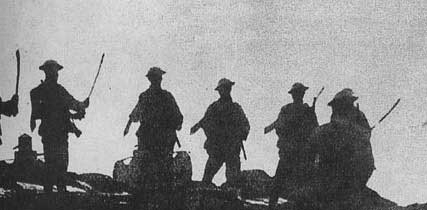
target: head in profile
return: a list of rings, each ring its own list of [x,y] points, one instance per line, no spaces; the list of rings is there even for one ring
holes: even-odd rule
[[[52,83],[57,83],[58,77],[58,70],[59,72],[62,68],[63,70],[63,66],[58,63],[57,61],[53,60],[47,60],[38,69],[44,71],[45,75],[45,82]]]
[[[292,97],[295,103],[296,102],[303,102],[303,98],[308,87],[304,86],[302,83],[296,82],[298,83],[294,83],[291,88],[288,92]]]
[[[160,87],[162,80],[163,74],[167,73],[160,68],[158,67],[151,67],[146,75],[147,78],[150,82],[152,86],[156,87]]]
[[[232,86],[236,83],[226,78],[221,78],[223,79],[220,79],[216,88],[215,89],[219,94],[221,98],[228,97],[229,97],[232,89]]]
[[[355,96],[353,90],[349,88],[345,88],[336,94],[334,97],[328,104],[332,109],[332,115],[335,116],[345,116],[354,109],[354,102],[359,98]]]
[[[359,98],[355,96],[354,97],[354,93],[352,89],[348,88],[344,88],[344,89],[337,93],[334,97],[328,104],[328,106],[330,106],[333,108],[337,108],[342,107],[342,108],[346,107],[346,108],[355,106],[354,105],[354,102]]]

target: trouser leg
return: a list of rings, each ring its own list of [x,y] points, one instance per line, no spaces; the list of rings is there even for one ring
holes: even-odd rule
[[[218,172],[222,165],[224,161],[221,159],[217,157],[210,155],[206,163],[206,164],[203,177],[202,182],[210,184],[212,181],[216,173]]]
[[[55,177],[54,159],[55,159],[53,154],[52,149],[50,145],[44,144],[43,146],[44,150],[45,166],[45,171],[43,187],[45,192],[52,192],[53,184],[55,183],[56,175]]]
[[[173,192],[173,183],[172,162],[172,157],[167,153],[162,153],[162,156],[158,158],[159,172],[159,189],[160,195],[159,193],[160,200],[158,201],[159,205],[159,209],[174,209],[173,206],[172,194]]]
[[[159,160],[160,177],[159,181],[160,181],[161,190],[167,193],[169,193],[171,186],[173,182],[173,177],[172,166],[173,168],[172,160],[172,156],[168,154],[170,153],[166,153],[162,155],[162,156]]]
[[[44,137],[42,142],[49,142],[43,144],[45,160],[45,171],[44,192],[51,192],[54,184],[57,184],[58,190],[62,192],[66,190],[66,174],[68,166],[68,149],[67,136],[61,137]],[[55,143],[50,143],[54,141]],[[57,144],[56,142],[61,142]]]
[[[226,166],[226,176],[227,182],[231,184],[232,185],[237,184],[240,178],[241,168],[241,164],[239,155],[237,154],[238,155],[233,155],[227,158],[226,162],[225,160]]]
[[[66,145],[61,145],[61,147],[57,149],[59,149],[57,156],[58,160],[57,164],[58,170],[58,176],[57,183],[58,191],[61,192],[66,192],[66,175],[68,167],[69,160],[68,147],[64,146]]]
[[[277,167],[275,175],[273,179],[273,184],[270,192],[269,205],[270,207],[276,205],[278,201],[279,195],[285,188],[286,183],[286,179],[290,177],[291,172],[291,168],[287,165],[286,160],[282,159],[280,159]]]

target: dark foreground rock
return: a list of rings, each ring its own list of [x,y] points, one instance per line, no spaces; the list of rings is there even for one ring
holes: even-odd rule
[[[85,174],[81,174],[76,177],[76,180],[86,183],[90,185],[90,189],[97,192],[114,193],[121,193],[126,191],[126,186],[116,181],[111,177],[110,176],[96,173],[83,173]]]
[[[269,176],[265,171],[261,170],[244,170],[241,174],[241,196],[244,198],[257,198],[268,197],[269,192],[272,184],[272,177]]]
[[[67,193],[37,194],[33,192],[20,192],[6,198],[0,198],[0,209],[11,210],[28,210],[49,209],[80,210],[126,210],[149,209],[157,209],[155,204],[150,205],[139,203],[133,203],[133,195],[128,195],[93,193]],[[268,210],[267,204],[256,204],[243,200],[230,199],[231,192],[223,193],[212,188],[202,190],[193,188],[188,193],[185,209],[212,210],[221,209],[240,210]],[[427,204],[415,204],[404,207],[395,205],[386,207],[381,207],[374,205],[359,206],[357,209],[364,210],[423,210],[427,209]],[[287,204],[282,204],[276,209],[293,210],[298,210]],[[347,209],[336,205],[332,205],[326,208],[332,210]],[[177,209],[174,205],[168,209]]]
[[[132,195],[124,193],[79,192],[57,193],[46,194],[36,190],[9,190],[5,193],[3,188],[3,196],[0,196],[0,209],[17,210],[24,209],[28,210],[49,209],[80,210],[126,210],[149,209],[178,209],[195,210],[204,209],[217,210],[215,209],[235,210],[244,209],[244,202],[238,199],[237,190],[233,189],[224,189],[214,186],[207,186],[199,182],[192,182],[187,186],[173,192],[177,194],[168,197],[156,196],[156,192],[149,195],[155,200],[149,199],[144,202],[144,195]]]
[[[118,183],[120,183],[128,189],[126,190],[132,192],[141,190],[143,188],[142,183],[146,183],[147,177],[155,175],[157,174],[152,172],[157,170],[157,167],[151,164],[151,158],[148,151],[133,150],[133,157],[126,158],[118,161],[114,164],[113,176],[113,180]],[[171,169],[173,176],[174,183],[185,185],[191,181],[192,173],[192,165],[190,156],[188,152],[184,151],[176,151],[173,157]],[[124,163],[129,160],[129,163]]]
[[[0,209],[15,210],[19,210],[23,209],[27,210],[50,209],[79,210],[126,210],[149,209],[159,209],[159,203],[152,202],[148,203],[141,202],[140,197],[125,193],[80,192],[58,193],[45,194],[35,190],[11,190],[0,188]],[[165,209],[212,210],[216,209],[245,210],[267,210],[268,198],[263,198],[245,199],[239,196],[239,190],[231,188],[226,189],[212,185],[207,186],[199,182],[193,182],[188,186],[178,191],[177,199],[181,199],[183,206],[175,205],[173,199],[168,201],[171,206]],[[405,207],[401,207],[390,201],[381,197],[373,190],[367,189],[364,193],[339,202],[333,202],[321,208],[331,210],[349,209],[368,210],[421,210],[427,209],[427,204],[416,204]],[[289,203],[283,203],[276,209],[296,210],[300,210]],[[164,204],[167,201],[164,199],[159,201]]]
[[[53,193],[47,194],[43,193],[41,185],[36,183],[27,183],[15,180],[14,184],[0,185],[0,210],[22,210],[54,209],[77,210],[128,210],[153,209],[217,210],[228,210],[268,210],[268,194],[272,178],[262,170],[250,170],[242,172],[242,178],[238,188],[225,185],[219,187],[212,184],[208,185],[195,181],[175,185],[169,196],[158,192],[146,194],[133,194],[127,193],[126,188],[109,176],[95,173],[79,174],[69,173],[70,180],[67,188],[72,192],[64,193]],[[362,192],[344,198],[320,205],[321,209],[330,210],[414,210],[427,209],[427,204],[416,204],[405,207],[398,206],[393,202],[383,198],[378,193],[366,187]],[[302,210],[305,208],[296,208],[294,204],[281,198],[277,209],[294,210]]]
[[[0,198],[0,209],[15,210],[40,210],[44,209],[49,210],[87,210],[91,209],[96,210],[122,210],[129,209],[129,204],[130,197],[122,195],[111,195],[96,193],[63,193],[39,194],[29,191],[19,192],[10,197]]]

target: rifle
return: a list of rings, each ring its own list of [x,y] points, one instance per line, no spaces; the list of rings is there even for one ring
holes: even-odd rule
[[[240,141],[240,146],[242,150],[244,157],[245,160],[247,160],[247,157],[244,145],[242,141]]]
[[[175,140],[175,141],[179,149],[180,147],[181,149],[181,144],[177,136]]]
[[[313,109],[314,109],[318,98],[322,93],[324,91],[325,87],[323,86],[316,96],[317,97],[314,97],[312,105]]]
[[[131,119],[130,121],[129,119],[124,130],[124,135],[122,136],[126,136],[129,131],[130,127],[132,123]]]
[[[69,112],[69,119],[67,123],[67,130],[69,133],[73,133],[78,139],[80,137],[82,133],[80,129],[75,125],[74,120],[75,119],[82,119],[84,115],[84,111],[83,113],[79,113],[73,114]]]

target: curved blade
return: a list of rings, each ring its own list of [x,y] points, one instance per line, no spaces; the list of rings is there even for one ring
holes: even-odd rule
[[[392,112],[399,103],[400,102],[400,98],[399,98],[387,113],[380,119],[378,123],[380,123]]]
[[[101,65],[102,65],[105,54],[104,52],[102,55],[102,56],[98,69],[98,70],[93,83],[89,94],[88,97],[89,99],[94,89],[95,85],[96,82],[99,75],[101,69]]]
[[[17,96],[18,92],[19,85],[20,71],[20,54],[19,50],[20,49],[16,50],[17,67],[16,85],[15,89],[15,93]]]

